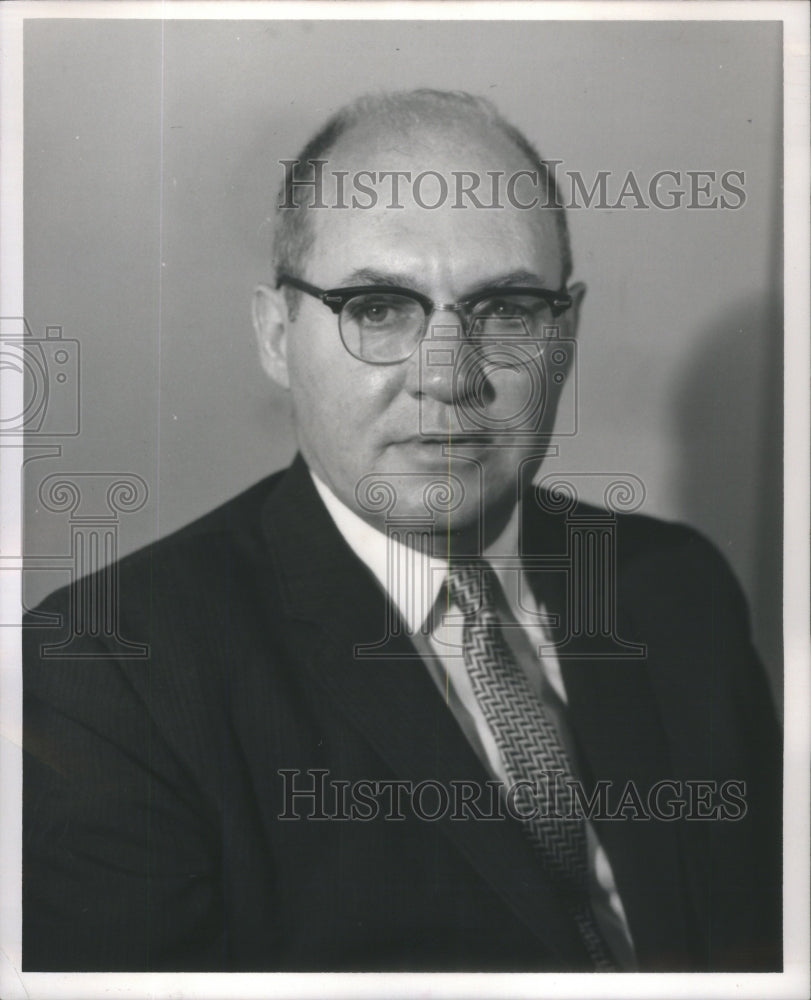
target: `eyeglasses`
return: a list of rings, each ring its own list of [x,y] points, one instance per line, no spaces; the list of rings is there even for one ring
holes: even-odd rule
[[[361,361],[382,365],[402,362],[413,354],[425,334],[430,316],[439,309],[457,313],[468,341],[484,350],[507,340],[521,343],[530,351],[540,353],[544,343],[544,329],[572,305],[572,298],[567,292],[520,286],[485,289],[457,303],[440,305],[419,292],[396,286],[380,285],[356,286],[324,290],[291,275],[281,273],[277,280],[277,288],[286,285],[317,298],[337,315],[342,343],[352,356]]]

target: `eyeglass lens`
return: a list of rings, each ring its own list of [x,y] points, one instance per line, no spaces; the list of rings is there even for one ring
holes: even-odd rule
[[[356,296],[346,302],[340,314],[341,336],[348,351],[358,359],[375,363],[390,363],[405,359],[413,353],[422,336],[428,319],[420,303],[407,296],[390,292],[372,292]],[[551,306],[540,296],[525,293],[520,295],[505,295],[479,300],[464,314],[466,340],[485,355],[502,346],[505,339],[520,345],[530,356],[536,356],[543,348],[543,328],[553,322]]]

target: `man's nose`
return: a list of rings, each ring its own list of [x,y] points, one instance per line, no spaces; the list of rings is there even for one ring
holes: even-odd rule
[[[464,380],[459,378],[461,361],[470,353],[470,347],[462,319],[453,309],[439,305],[428,319],[428,326],[413,360],[410,387],[415,395],[428,397],[442,403],[451,404],[459,400],[460,393],[465,393]]]

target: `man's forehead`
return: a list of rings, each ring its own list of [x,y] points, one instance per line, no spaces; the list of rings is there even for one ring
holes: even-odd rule
[[[312,249],[305,266],[309,280],[332,287],[362,284],[395,284],[450,299],[470,294],[480,287],[489,286],[508,274],[513,276],[511,283],[558,288],[562,280],[562,264],[557,235],[551,225],[542,232],[524,220],[520,229],[498,224],[490,213],[473,227],[455,213],[448,217],[446,227],[434,216],[422,222],[406,213],[380,212],[381,226],[376,226],[369,213],[355,213],[357,218],[322,218],[317,226]]]
[[[529,271],[551,284],[562,281],[561,245],[553,212],[537,209],[526,211],[505,202],[497,211],[478,206],[470,200],[458,209],[458,186],[448,169],[443,172],[441,163],[434,169],[440,177],[427,177],[424,183],[413,183],[418,175],[407,166],[399,167],[411,177],[402,177],[395,189],[393,178],[380,178],[381,171],[396,168],[369,166],[361,179],[351,172],[343,179],[344,208],[337,208],[324,187],[327,207],[309,212],[313,238],[308,256],[319,281],[326,280],[325,269],[330,272],[330,279],[345,284],[345,274],[365,268],[420,275],[433,268],[459,277],[464,283],[507,271],[520,270]],[[487,191],[479,185],[480,193],[487,199]],[[462,183],[472,183],[468,173]],[[352,185],[356,177],[363,186]]]
[[[527,207],[527,202],[546,203],[548,194],[541,164],[496,122],[478,112],[449,115],[447,109],[413,112],[387,117],[376,113],[352,123],[320,157],[318,194],[312,186],[302,192],[310,235],[309,246],[300,266],[315,283],[342,282],[344,274],[366,267],[409,271],[422,276],[434,266],[459,279],[443,283],[463,286],[491,272],[490,260],[508,270],[526,269],[546,276],[551,285],[564,280],[560,234],[554,211]]]
[[[354,170],[471,171],[534,169],[533,165],[527,156],[499,126],[476,115],[451,116],[446,112],[433,113],[392,120],[377,116],[355,123],[338,140],[328,154],[329,168]]]

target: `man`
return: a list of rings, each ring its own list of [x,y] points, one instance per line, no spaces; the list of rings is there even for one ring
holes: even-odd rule
[[[52,656],[78,607],[77,587],[45,602],[64,629],[27,629],[24,902],[24,966],[44,970],[763,970],[780,968],[780,743],[764,679],[751,646],[742,596],[721,558],[689,529],[589,508],[571,495],[535,489],[574,336],[584,286],[573,283],[565,218],[544,165],[530,145],[485,102],[462,94],[421,91],[360,101],[339,113],[287,168],[278,221],[275,283],[256,290],[254,316],[264,368],[290,392],[300,452],[294,464],[193,525],[105,571],[96,586],[118,587],[121,633],[148,646],[144,659],[116,656],[100,628],[68,659]],[[469,178],[508,179],[497,210],[466,194]],[[362,175],[365,184],[398,183],[361,201],[346,194]],[[542,191],[532,209],[518,183],[521,177]]]

